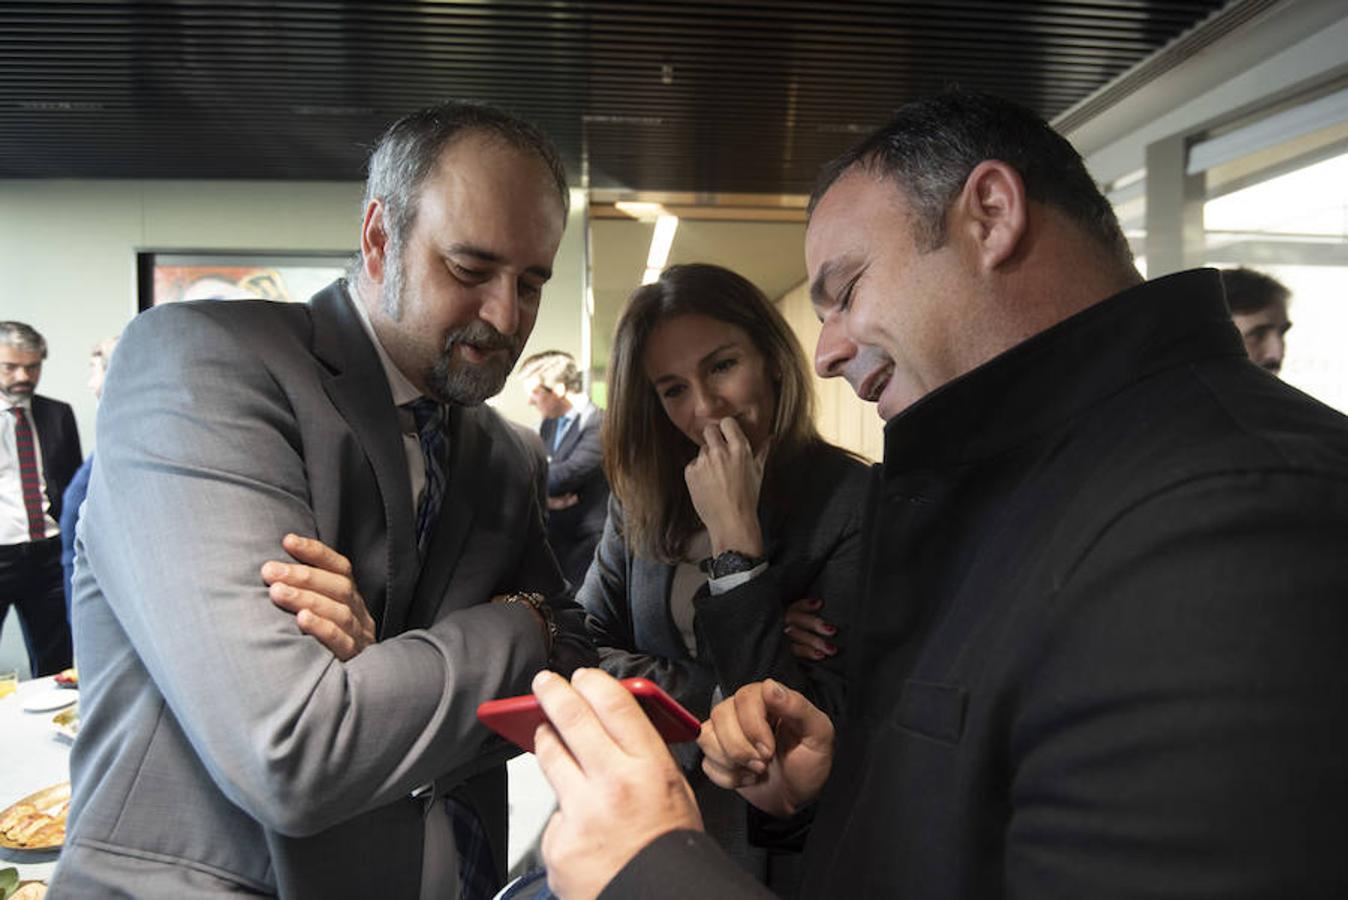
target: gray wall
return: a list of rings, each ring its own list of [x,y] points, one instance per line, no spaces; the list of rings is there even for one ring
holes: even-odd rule
[[[94,402],[86,387],[88,352],[96,341],[120,331],[136,312],[136,252],[142,250],[279,252],[290,251],[354,251],[358,239],[360,186],[354,183],[0,180],[0,318],[26,321],[46,335],[51,350],[39,390],[74,405],[86,452],[94,443]],[[586,206],[583,195],[573,191],[573,212],[529,349],[551,347],[580,354]],[[512,383],[500,397],[499,407],[506,415],[528,422],[534,418],[518,386]]]

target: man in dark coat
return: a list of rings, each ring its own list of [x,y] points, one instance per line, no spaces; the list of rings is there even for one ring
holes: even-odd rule
[[[714,710],[701,740],[710,776],[771,815],[810,818],[802,896],[937,898],[1212,896],[1344,897],[1348,888],[1341,822],[1348,795],[1341,737],[1348,732],[1348,602],[1348,421],[1250,362],[1228,317],[1217,272],[1204,269],[1141,282],[1113,214],[1070,145],[1030,112],[985,95],[953,93],[911,104],[827,171],[814,202],[805,246],[813,301],[823,325],[815,360],[822,375],[843,376],[887,418],[885,456],[872,491],[864,597],[854,627],[847,722],[839,731],[801,696],[770,682],[748,685]],[[553,886],[562,897],[763,897],[698,831],[697,813],[633,706],[612,683],[586,672],[571,686],[555,675],[534,682],[557,730],[539,734],[538,759],[558,790],[560,810],[542,844]]]
[[[72,647],[64,600],[60,527],[63,492],[83,460],[73,411],[68,404],[35,394],[48,348],[42,335],[23,322],[0,322],[0,498],[0,626],[12,605],[16,609],[24,634],[32,676],[52,674],[72,665]]]

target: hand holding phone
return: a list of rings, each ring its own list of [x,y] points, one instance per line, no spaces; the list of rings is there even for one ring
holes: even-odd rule
[[[700,733],[700,721],[652,681],[641,678],[629,678],[619,681],[638,701],[656,730],[667,743],[678,743],[696,740]],[[534,753],[534,735],[538,727],[546,718],[535,696],[529,694],[487,701],[479,705],[477,715],[480,721],[527,752]]]

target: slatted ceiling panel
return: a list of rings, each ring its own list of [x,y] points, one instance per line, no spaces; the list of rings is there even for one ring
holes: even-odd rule
[[[596,188],[789,194],[807,192],[820,166],[911,96],[955,84],[1001,92],[1053,118],[1217,12],[1224,0],[1153,0],[853,2],[494,2],[170,2],[0,3],[0,177],[111,177],[354,180],[362,177],[365,154],[384,126],[404,112],[446,97],[488,100],[514,109],[545,126],[561,147],[573,177]]]

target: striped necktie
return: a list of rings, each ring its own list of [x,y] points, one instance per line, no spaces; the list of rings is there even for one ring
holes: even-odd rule
[[[27,513],[30,541],[44,540],[46,530],[43,509],[42,494],[35,447],[34,433],[23,408],[17,406],[10,408],[16,419],[15,433],[24,505]]]
[[[425,467],[425,484],[417,509],[416,532],[418,551],[424,556],[440,510],[445,486],[448,442],[445,433],[445,406],[424,397],[405,405],[413,413]]]

